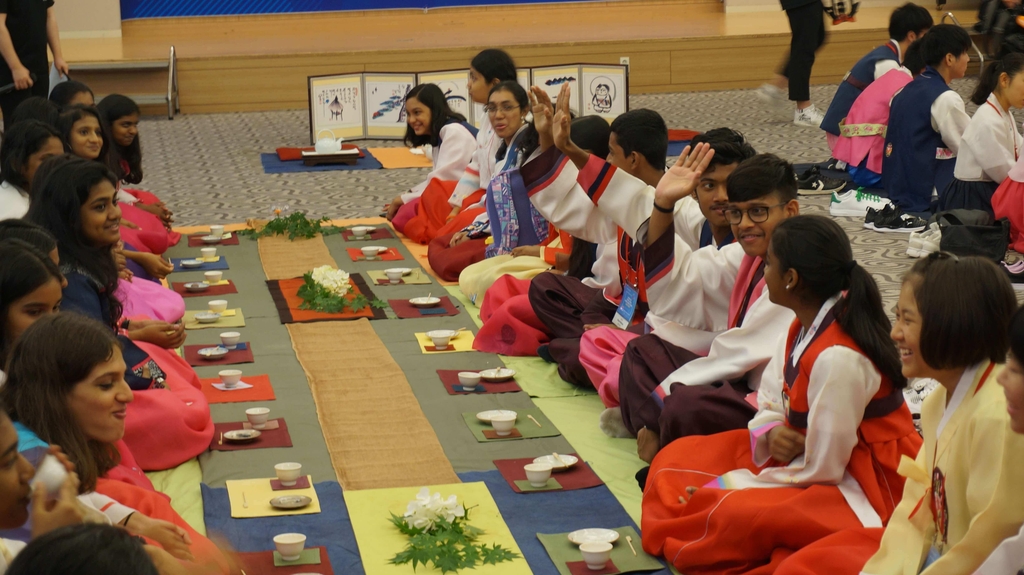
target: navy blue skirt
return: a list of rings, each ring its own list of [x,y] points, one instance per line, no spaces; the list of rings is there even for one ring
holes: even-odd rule
[[[955,209],[964,209],[983,210],[993,215],[991,199],[999,184],[991,181],[964,181],[954,178],[941,194],[939,198],[937,211],[943,211]]]

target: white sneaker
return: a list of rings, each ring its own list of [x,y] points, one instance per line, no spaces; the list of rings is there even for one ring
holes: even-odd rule
[[[790,103],[788,99],[788,95],[786,91],[774,85],[766,83],[761,85],[755,92],[760,100],[781,112],[788,110]]]
[[[841,194],[836,192],[831,193],[830,214],[835,217],[855,217],[862,218],[866,216],[869,208],[880,210],[892,202],[877,195],[864,192],[860,187],[856,190],[851,190]]]
[[[803,110],[798,109],[794,111],[794,124],[801,126],[816,128],[819,128],[824,118],[823,114],[812,104]]]
[[[909,245],[906,253],[910,257],[918,258],[925,257],[940,250],[941,232],[937,224],[933,223],[929,228],[920,232],[914,232],[910,234]]]

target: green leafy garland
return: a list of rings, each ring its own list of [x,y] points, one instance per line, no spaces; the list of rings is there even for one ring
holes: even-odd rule
[[[340,233],[341,228],[329,224],[331,220],[326,216],[318,220],[311,220],[302,212],[294,212],[287,216],[278,216],[268,222],[263,228],[258,230],[254,228],[240,231],[239,234],[255,239],[268,236],[287,235],[289,240],[294,240],[298,238],[310,239],[319,234],[326,236]]]
[[[414,571],[418,565],[427,566],[431,564],[443,574],[456,572],[461,569],[473,569],[478,565],[496,564],[520,558],[519,554],[496,544],[490,545],[477,543],[477,539],[485,532],[468,524],[469,508],[464,517],[449,522],[439,517],[432,528],[414,528],[407,523],[404,517],[391,514],[391,521],[409,540],[404,550],[390,559],[389,563],[399,565],[412,563]]]
[[[304,283],[297,291],[297,295],[303,299],[303,303],[299,305],[299,309],[330,313],[342,313],[347,310],[353,312],[358,312],[369,306],[380,309],[386,307],[387,303],[380,299],[368,300],[363,294],[357,294],[350,298],[346,296],[340,296],[332,292],[312,279],[312,272],[303,275]]]

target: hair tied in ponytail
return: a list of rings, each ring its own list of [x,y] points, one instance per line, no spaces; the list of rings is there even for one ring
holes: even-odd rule
[[[844,268],[847,274],[852,273],[852,272],[856,266],[857,268],[858,262],[855,260],[851,260],[851,261],[847,263],[844,267]]]

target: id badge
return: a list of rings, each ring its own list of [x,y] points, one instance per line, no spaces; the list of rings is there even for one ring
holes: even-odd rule
[[[623,284],[623,291],[621,301],[612,320],[613,324],[621,329],[627,329],[632,322],[636,310],[638,299],[638,291],[633,287],[628,284]]]

